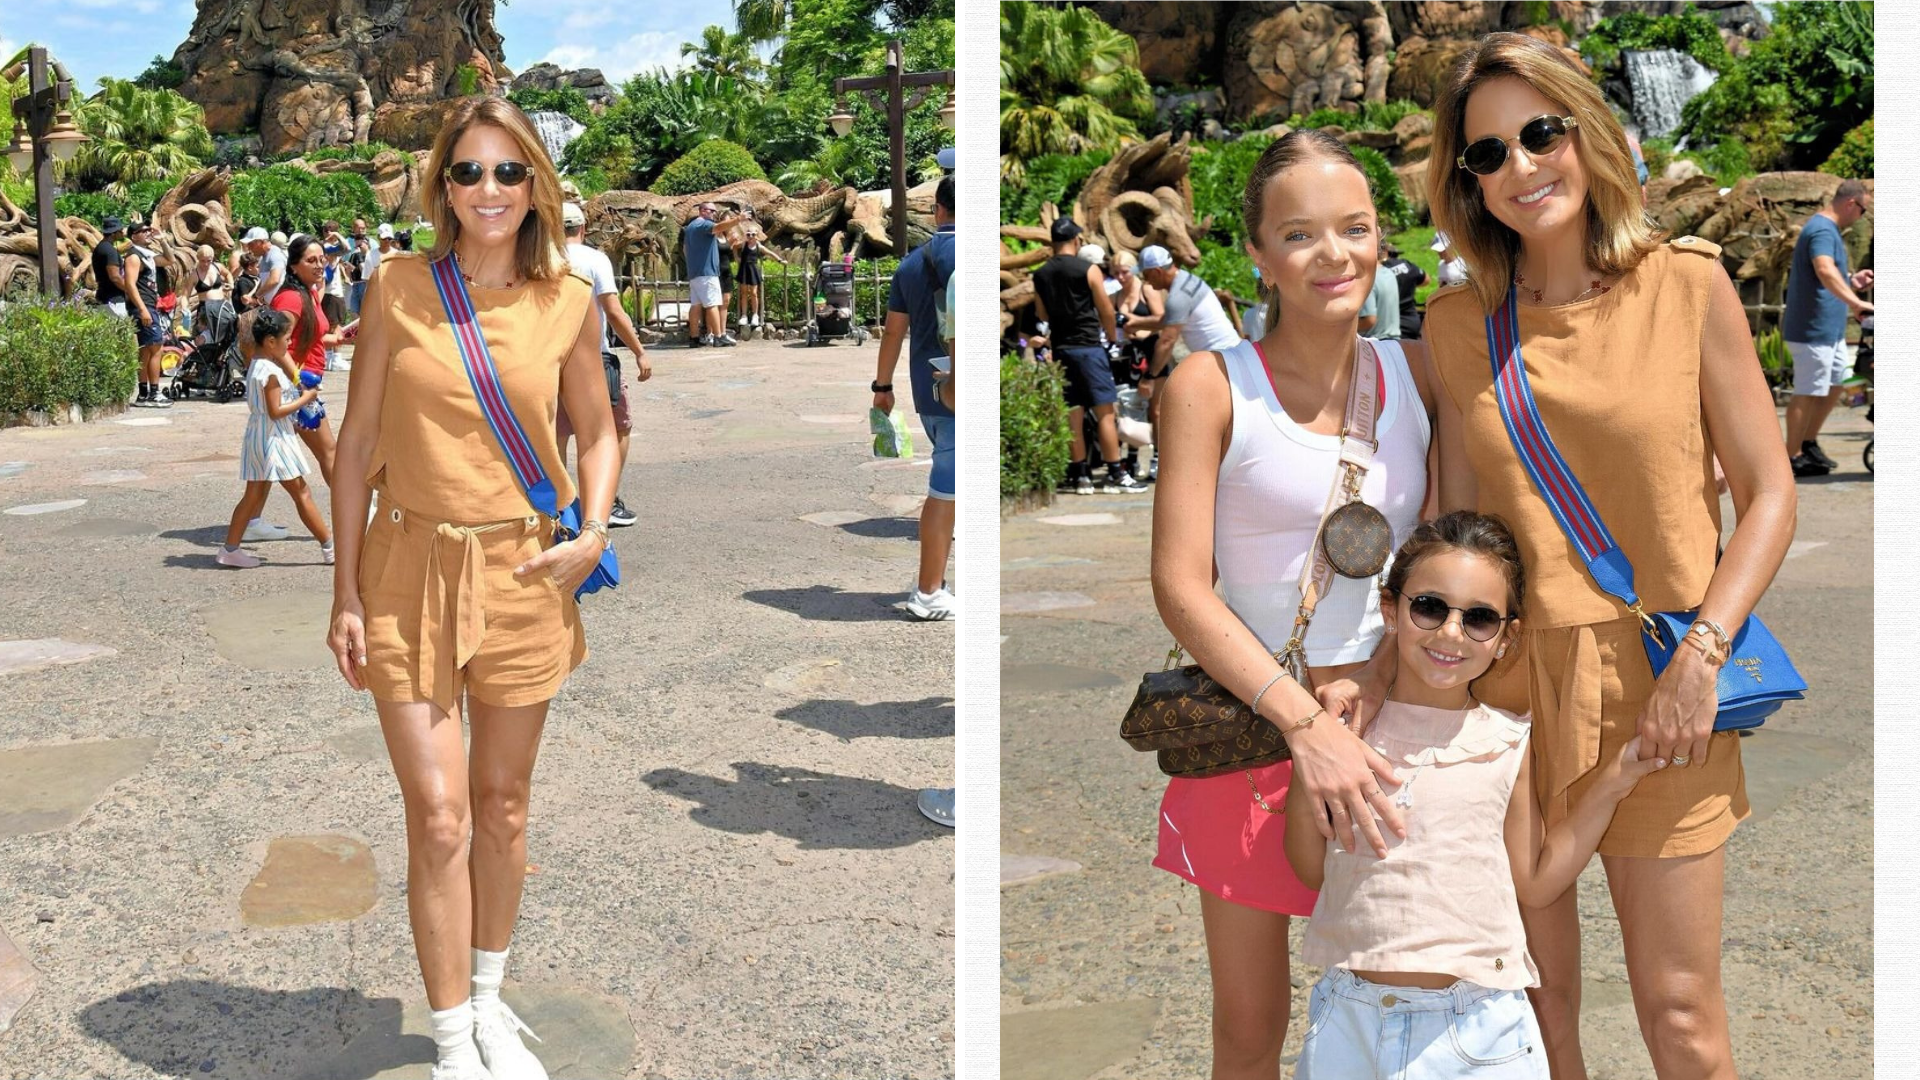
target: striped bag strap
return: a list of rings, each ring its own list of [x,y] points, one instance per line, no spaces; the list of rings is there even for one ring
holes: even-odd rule
[[[1486,331],[1495,392],[1503,422],[1521,464],[1599,588],[1622,601],[1645,625],[1650,621],[1635,591],[1633,568],[1548,433],[1531,391],[1521,350],[1515,290],[1510,286],[1505,303],[1486,319]]]
[[[432,274],[472,387],[482,413],[501,446],[518,481],[535,510],[550,519],[557,517],[557,494],[527,436],[507,400],[471,302],[470,295],[451,255],[429,263]]]

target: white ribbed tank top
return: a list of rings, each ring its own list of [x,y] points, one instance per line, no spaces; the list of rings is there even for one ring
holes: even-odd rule
[[[1286,644],[1300,600],[1299,582],[1308,550],[1323,514],[1338,468],[1339,436],[1313,433],[1296,424],[1279,404],[1270,377],[1252,342],[1245,340],[1223,352],[1233,397],[1232,434],[1219,471],[1215,503],[1214,550],[1221,593],[1229,607],[1271,652]],[[1399,343],[1385,340],[1373,342],[1382,370],[1382,410],[1376,427],[1379,446],[1362,486],[1362,500],[1382,512],[1391,525],[1396,550],[1416,526],[1427,485],[1426,457],[1432,431]],[[1368,660],[1384,632],[1377,591],[1387,575],[1385,567],[1374,579],[1358,580],[1335,575],[1329,591],[1316,608],[1306,642],[1308,665],[1323,666]]]

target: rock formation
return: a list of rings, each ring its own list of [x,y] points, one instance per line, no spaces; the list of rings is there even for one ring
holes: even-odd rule
[[[320,175],[338,172],[351,172],[363,176],[372,188],[383,217],[402,220],[414,220],[420,212],[421,164],[425,154],[410,155],[394,150],[385,150],[368,160],[320,159],[294,158],[286,164]]]
[[[1133,37],[1138,48],[1140,70],[1152,84],[1192,84],[1208,80],[1217,70],[1227,5],[1212,3],[1141,3],[1134,0],[1120,2],[1097,2],[1089,5],[1100,19]]]
[[[551,91],[565,86],[579,90],[595,114],[601,113],[617,99],[618,93],[606,80],[600,69],[567,70],[546,62],[539,62],[525,69],[512,81],[511,90]]]
[[[229,175],[226,169],[203,169],[193,173],[167,193],[156,206],[152,218],[158,229],[154,247],[175,283],[187,282],[196,262],[198,245],[206,244],[223,253],[233,247],[228,200]],[[26,213],[0,193],[0,296],[18,289],[39,290],[38,232]],[[97,223],[71,216],[58,220],[56,257],[66,295],[90,296],[94,289],[90,255],[102,236]]]
[[[508,80],[492,0],[200,0],[192,32],[172,57],[188,74],[180,93],[204,107],[209,130],[218,135],[257,130],[268,155],[376,140],[411,149],[427,147],[467,79],[478,92],[489,92]]]

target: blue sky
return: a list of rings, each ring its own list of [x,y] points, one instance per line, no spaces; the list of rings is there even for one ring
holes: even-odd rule
[[[567,67],[598,67],[615,84],[642,69],[682,67],[679,44],[697,39],[705,24],[733,25],[729,0],[658,3],[621,3],[616,0],[513,0],[497,9],[496,22],[505,40],[505,59],[514,73],[544,59]],[[47,45],[89,93],[103,74],[129,79],[144,70],[154,55],[170,56],[190,30],[197,5],[191,0],[8,0],[0,5],[0,63],[31,40]]]

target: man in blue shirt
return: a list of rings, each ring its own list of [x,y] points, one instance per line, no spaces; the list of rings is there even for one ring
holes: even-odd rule
[[[719,218],[717,205],[708,201],[698,207],[696,215],[683,230],[683,245],[690,282],[690,308],[688,320],[689,346],[733,346],[738,342],[725,331],[719,273],[719,240],[745,219],[736,212]]]
[[[935,235],[901,261],[892,278],[887,318],[882,334],[876,378],[872,386],[873,407],[890,414],[895,402],[892,380],[903,340],[910,338],[910,375],[914,405],[933,447],[929,492],[920,516],[920,565],[914,593],[907,601],[907,611],[924,620],[952,619],[956,600],[943,581],[951,549],[955,517],[954,411],[940,400],[934,387],[935,361],[948,355],[941,333],[938,310],[954,267],[954,179],[947,175],[937,185],[934,212]]]
[[[1848,274],[1848,255],[1841,233],[1870,211],[1872,196],[1862,182],[1848,179],[1840,184],[1829,206],[1810,216],[1795,242],[1780,329],[1794,364],[1794,393],[1786,413],[1786,445],[1795,476],[1825,475],[1836,465],[1817,444],[1818,435],[1839,396],[1848,364],[1844,333],[1849,312],[1857,316],[1872,312],[1873,306],[1853,291],[1870,287],[1873,276],[1871,269]]]

